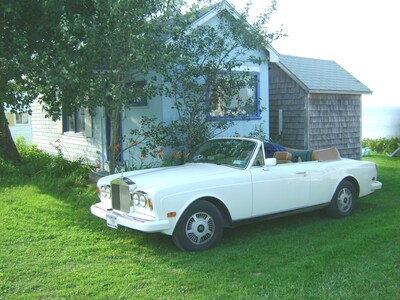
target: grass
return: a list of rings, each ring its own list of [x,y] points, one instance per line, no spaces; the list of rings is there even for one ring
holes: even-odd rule
[[[18,169],[0,167],[0,202],[1,206],[0,231],[0,299],[64,298],[127,299],[258,299],[262,298],[279,299],[400,299],[400,293],[400,159],[373,154],[365,159],[377,162],[379,169],[379,178],[383,183],[383,189],[359,200],[353,216],[345,219],[331,219],[321,212],[315,212],[273,220],[226,230],[222,242],[215,248],[201,253],[188,253],[179,251],[173,244],[170,237],[158,234],[146,234],[121,228],[115,231],[106,227],[105,222],[91,215],[89,209],[90,205],[98,201],[93,186],[75,186],[69,180],[67,185],[61,178],[35,177],[35,173],[26,174]]]

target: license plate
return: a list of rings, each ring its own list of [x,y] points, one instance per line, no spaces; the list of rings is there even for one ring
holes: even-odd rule
[[[106,216],[107,226],[111,228],[116,229],[118,228],[117,217],[117,216],[111,214],[107,214]]]

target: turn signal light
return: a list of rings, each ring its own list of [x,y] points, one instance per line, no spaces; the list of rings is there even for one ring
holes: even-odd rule
[[[150,198],[148,200],[148,205],[151,211],[152,209],[153,211],[153,204]]]
[[[167,212],[167,217],[171,218],[176,216],[176,212],[169,212],[168,214]]]

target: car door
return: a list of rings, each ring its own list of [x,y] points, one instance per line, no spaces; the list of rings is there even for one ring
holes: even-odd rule
[[[339,166],[342,163],[339,161],[328,161],[326,162],[315,162],[314,164],[310,164],[310,168],[307,172],[310,179],[310,195],[308,205],[310,206],[317,205],[330,202],[336,188],[340,181],[342,177],[342,173]]]
[[[254,217],[282,212],[305,207],[307,205],[310,193],[310,179],[307,173],[305,163],[288,163],[286,164],[279,164],[268,168],[256,166],[250,168],[251,178],[252,176],[253,199],[252,216]]]

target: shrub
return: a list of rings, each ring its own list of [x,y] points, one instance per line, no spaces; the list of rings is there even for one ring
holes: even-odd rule
[[[17,174],[17,171],[15,165],[14,165],[10,162],[0,157],[0,174],[5,174],[9,175],[13,174]]]
[[[16,145],[22,160],[19,166],[18,165],[19,172],[26,176],[36,180],[43,180],[50,184],[54,183],[58,186],[68,186],[68,187],[86,184],[90,169],[83,158],[78,159],[74,161],[70,161],[63,158],[62,154],[56,155],[52,155],[41,150],[34,144],[27,145],[22,137],[16,140]]]
[[[369,139],[364,139],[362,142],[362,146],[370,148],[373,151],[380,153],[391,152],[398,148],[398,143],[400,143],[400,137],[395,137],[397,138],[389,138]]]

